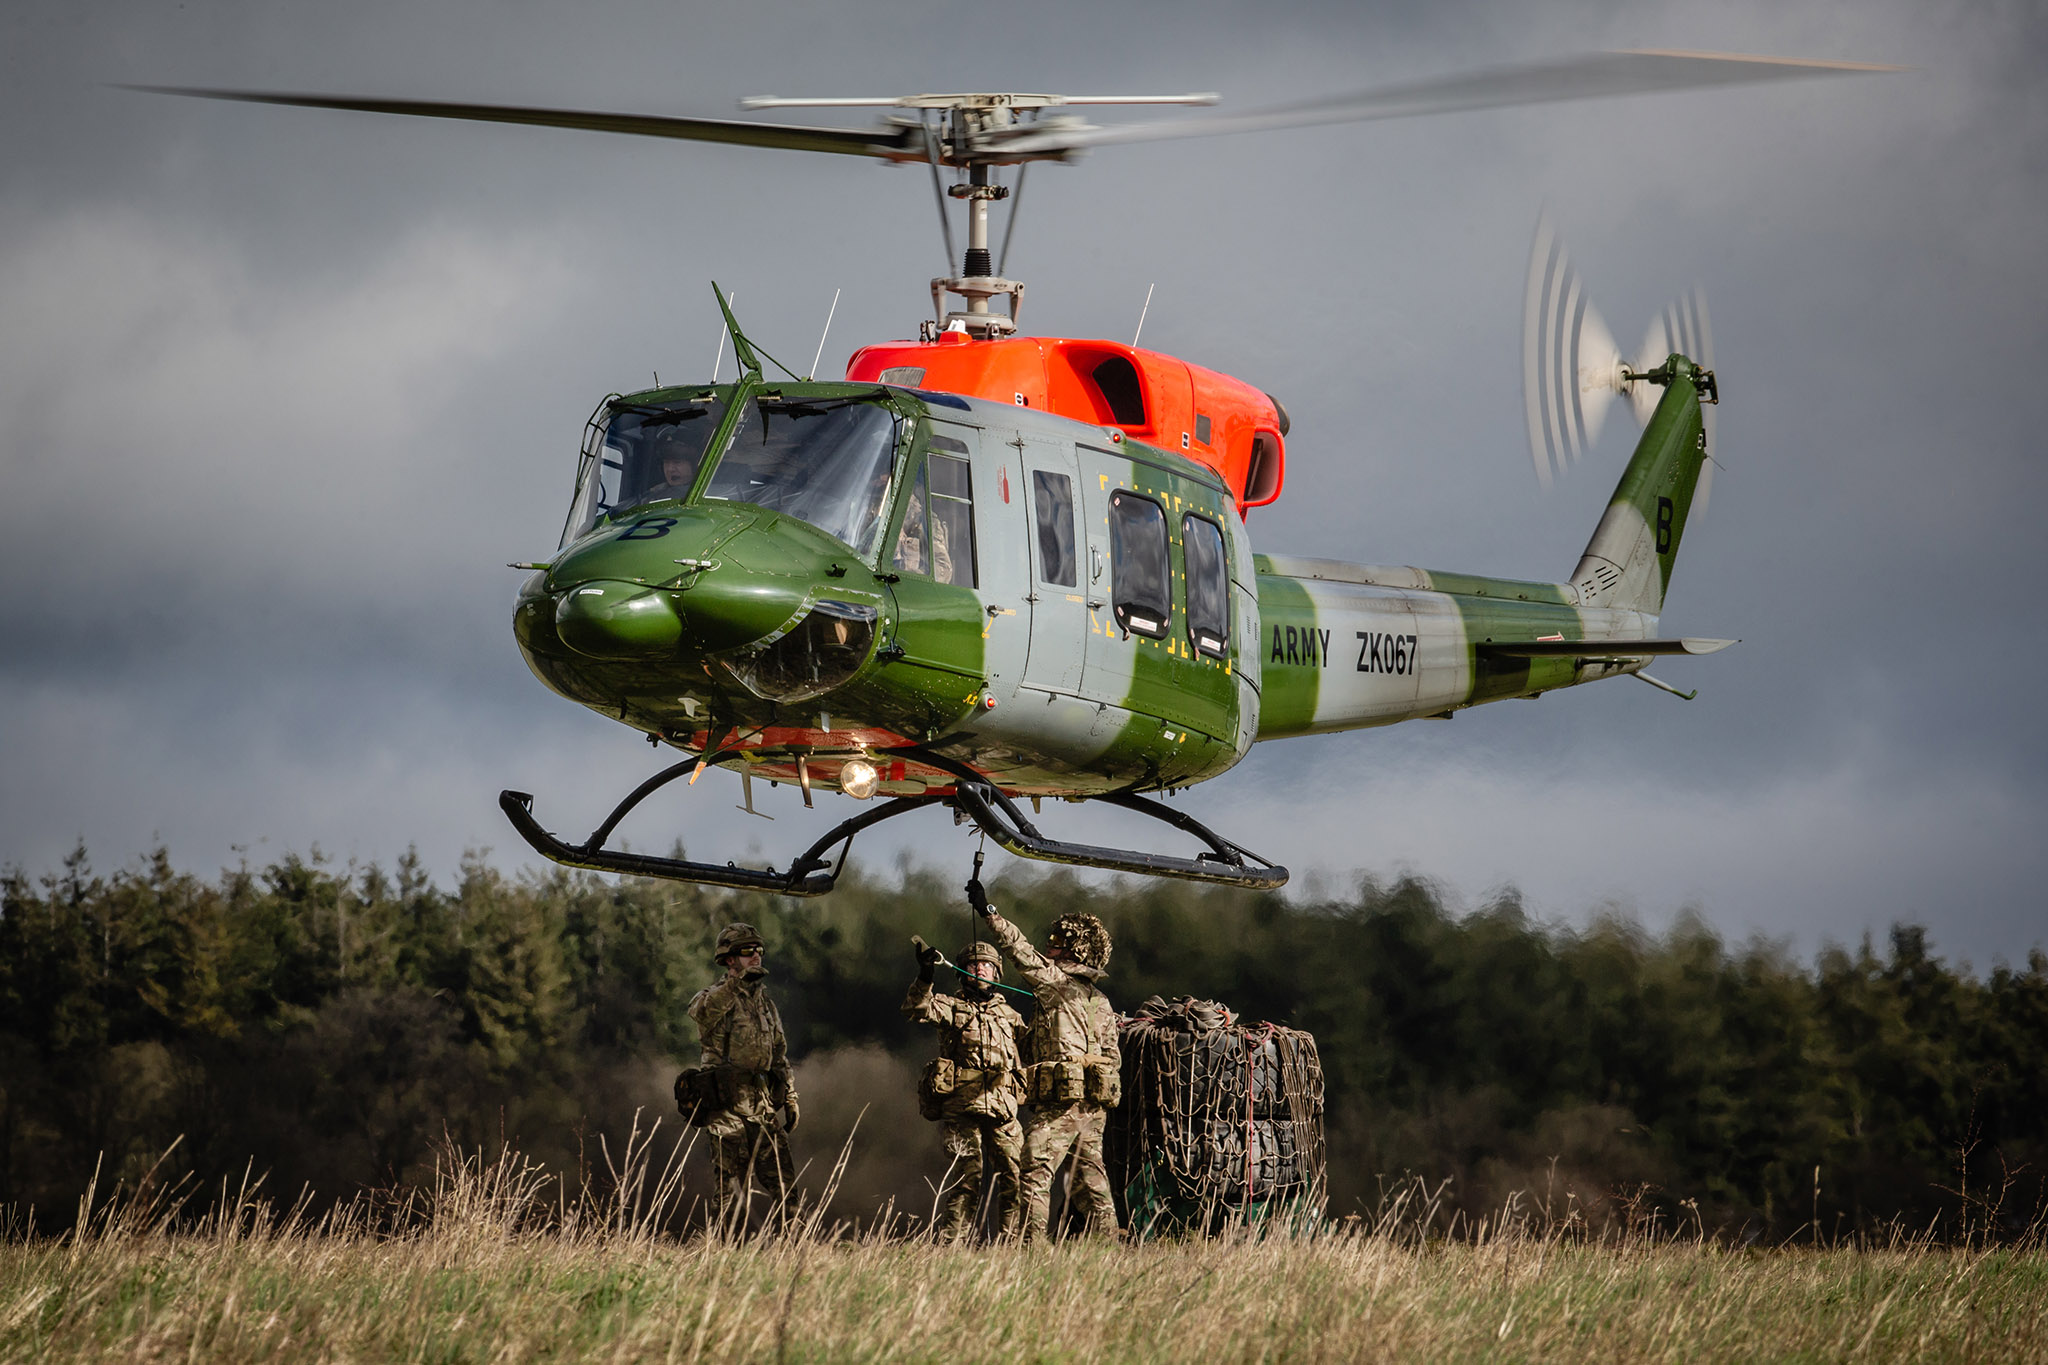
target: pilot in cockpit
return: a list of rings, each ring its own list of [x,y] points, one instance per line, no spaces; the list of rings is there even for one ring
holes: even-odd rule
[[[701,462],[701,449],[678,428],[657,429],[650,437],[649,468],[660,476],[647,490],[642,501],[670,498],[680,499],[685,496],[694,482]]]

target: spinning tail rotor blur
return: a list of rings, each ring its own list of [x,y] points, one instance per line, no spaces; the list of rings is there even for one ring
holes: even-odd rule
[[[1705,295],[1696,284],[1654,316],[1633,359],[1626,358],[1598,309],[1594,306],[1546,213],[1539,217],[1525,288],[1523,339],[1524,398],[1531,453],[1539,482],[1546,488],[1598,440],[1614,398],[1626,394],[1639,428],[1656,408],[1658,390],[1633,379],[1678,351],[1711,371],[1714,366],[1713,345]],[[1702,471],[1694,511],[1705,511],[1716,454],[1713,406],[1703,408],[1709,458]]]

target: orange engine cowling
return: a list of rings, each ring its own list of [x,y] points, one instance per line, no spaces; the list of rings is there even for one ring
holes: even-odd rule
[[[1284,482],[1284,442],[1289,420],[1276,400],[1242,381],[1165,355],[1109,341],[1035,337],[977,340],[961,332],[948,332],[929,342],[892,342],[862,347],[849,360],[845,378],[951,393],[1028,406],[1099,426],[1115,427],[1148,444],[1181,451],[1216,470],[1237,498],[1240,512],[1277,500]]]

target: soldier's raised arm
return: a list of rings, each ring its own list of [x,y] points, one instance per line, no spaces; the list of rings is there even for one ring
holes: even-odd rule
[[[912,1021],[936,1025],[945,1022],[950,1016],[944,1012],[934,991],[934,980],[937,967],[943,959],[941,951],[926,944],[919,935],[911,939],[920,969],[901,1006],[902,1013]]]
[[[1016,964],[1027,981],[1034,987],[1055,986],[1064,981],[1064,975],[1056,965],[1037,951],[1016,927],[997,913],[987,899],[985,891],[977,876],[966,883],[966,893],[972,907],[988,924],[992,936],[1005,954]]]

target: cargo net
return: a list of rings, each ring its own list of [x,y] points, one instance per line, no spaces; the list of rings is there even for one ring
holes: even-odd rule
[[[1109,1115],[1105,1158],[1127,1227],[1137,1231],[1216,1229],[1231,1223],[1318,1220],[1322,1212],[1325,1185],[1324,1082],[1314,1038],[1306,1032],[1268,1023],[1246,1024],[1220,1003],[1183,997],[1170,1002],[1154,995],[1121,1025],[1122,1103]]]

